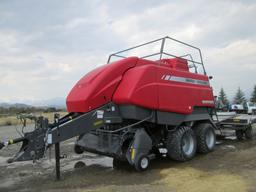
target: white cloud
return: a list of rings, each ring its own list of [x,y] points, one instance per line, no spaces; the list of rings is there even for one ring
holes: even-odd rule
[[[215,76],[212,82],[215,89],[215,93],[218,94],[218,90],[222,87],[226,90],[228,94],[230,99],[232,99],[239,86],[244,90],[247,96],[250,96],[253,86],[256,82],[255,74],[256,70],[256,40],[239,40],[229,44],[225,47],[219,48],[209,48],[205,53],[207,68],[210,74]]]
[[[253,25],[256,14],[256,3],[248,1],[207,1],[198,0],[194,1],[163,1],[159,2],[153,1],[125,1],[120,3],[112,1],[69,1],[65,3],[61,1],[44,1],[39,5],[33,2],[21,3],[17,1],[0,2],[0,15],[0,89],[5,91],[0,92],[0,100],[31,99],[46,99],[60,96],[65,97],[76,81],[86,73],[96,67],[105,63],[109,53],[167,35],[194,44],[202,49],[206,67],[209,73],[215,77],[212,83],[217,93],[222,86],[231,96],[239,85],[249,94],[255,81],[256,47],[256,25]],[[159,47],[155,45],[152,51],[156,51]],[[141,50],[140,54],[145,54],[145,50]]]

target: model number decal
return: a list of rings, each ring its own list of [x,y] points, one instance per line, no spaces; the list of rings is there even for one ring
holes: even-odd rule
[[[97,110],[97,119],[103,119],[104,111],[105,110]]]
[[[186,83],[195,84],[200,85],[209,86],[209,82],[207,81],[195,79],[182,77],[176,76],[167,75],[163,75],[161,79],[164,80],[168,81],[172,81]]]
[[[202,103],[205,104],[214,104],[214,101],[212,100],[202,100]]]

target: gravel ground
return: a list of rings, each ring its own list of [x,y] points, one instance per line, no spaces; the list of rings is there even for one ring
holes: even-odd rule
[[[61,181],[55,181],[54,156],[53,158],[54,150],[51,150],[52,155],[48,153],[47,157],[33,164],[32,162],[16,162],[8,165],[6,161],[19,149],[18,145],[9,146],[0,151],[0,191],[62,191],[104,191],[108,192],[113,191],[144,191],[155,192],[166,191],[170,192],[175,191],[237,191],[256,191],[256,139],[249,141],[237,141],[235,137],[231,135],[224,140],[218,140],[218,144],[214,152],[206,155],[197,155],[193,160],[183,163],[178,163],[165,158],[157,159],[152,161],[150,169],[142,173],[137,173],[133,168],[128,167],[123,170],[114,170],[112,167],[112,159],[107,157],[86,153],[78,155],[73,152],[74,139],[66,141],[61,144],[61,152],[68,156],[61,160]],[[0,140],[6,136],[10,136],[14,137],[18,135],[14,126],[0,127]]]

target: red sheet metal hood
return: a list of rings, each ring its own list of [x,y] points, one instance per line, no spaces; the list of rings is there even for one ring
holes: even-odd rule
[[[80,79],[72,89],[68,95],[66,99],[66,103],[68,112],[87,112],[97,108],[111,101],[113,94],[121,80],[124,73],[129,69],[135,66],[138,59],[137,57],[130,57],[125,59],[118,61],[99,67],[85,75],[82,79]]]

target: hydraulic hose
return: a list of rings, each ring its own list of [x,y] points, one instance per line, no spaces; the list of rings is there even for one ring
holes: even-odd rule
[[[23,137],[19,137],[21,138],[11,139],[5,142],[0,142],[0,150],[6,146],[21,142],[25,140],[25,138]]]

